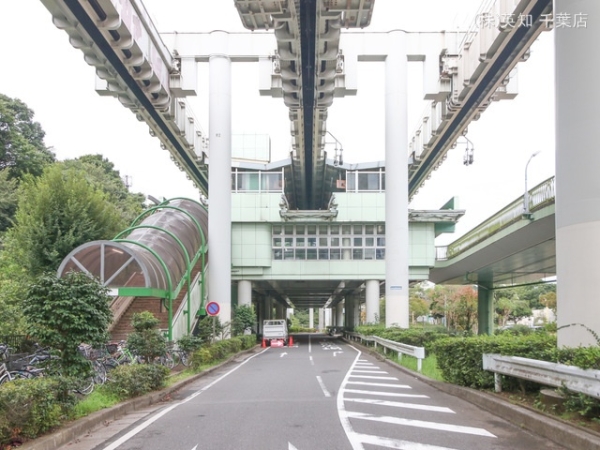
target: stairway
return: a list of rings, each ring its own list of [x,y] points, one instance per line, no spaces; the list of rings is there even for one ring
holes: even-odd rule
[[[169,315],[167,310],[163,305],[161,299],[154,297],[135,297],[126,310],[119,317],[115,317],[117,321],[109,328],[110,340],[115,341],[126,340],[128,335],[134,330],[131,324],[134,313],[149,311],[160,321],[158,327],[161,329],[168,329],[168,319]],[[187,293],[187,284],[184,284],[176,299],[173,300],[173,316],[179,308],[181,303],[185,301]],[[201,261],[200,259],[192,269],[192,280],[201,271]]]

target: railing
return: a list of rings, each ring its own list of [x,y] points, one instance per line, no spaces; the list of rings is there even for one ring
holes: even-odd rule
[[[479,243],[512,224],[522,220],[523,208],[523,196],[516,200],[460,238],[448,245],[446,250],[445,260],[456,256]],[[538,210],[554,202],[555,194],[555,177],[552,177],[536,186],[529,191],[530,211]],[[443,253],[442,247],[439,247],[435,249],[438,254]]]
[[[503,356],[496,354],[483,354],[483,369],[494,372],[496,392],[501,392],[501,374],[507,375],[549,386],[558,387],[564,387],[571,391],[581,393],[596,398],[600,398],[600,370],[586,370],[567,365],[511,356]]]
[[[384,352],[388,349],[398,352],[398,357],[401,361],[403,354],[417,358],[417,369],[420,373],[422,369],[422,361],[425,357],[425,349],[422,347],[417,347],[408,345],[374,336],[366,336],[358,334],[359,333],[344,332],[344,337],[350,340],[364,342],[373,342],[375,349],[379,343],[384,348]]]

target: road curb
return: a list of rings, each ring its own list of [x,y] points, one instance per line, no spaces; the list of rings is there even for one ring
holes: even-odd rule
[[[388,359],[383,355],[354,341],[350,341],[341,338],[346,342],[357,347],[362,351],[371,355],[395,368],[400,370],[439,390],[472,403],[513,424],[552,441],[568,449],[579,450],[600,450],[600,436],[583,428],[574,426],[559,419],[548,416],[527,408],[510,403],[492,394],[452,384],[431,379],[417,372],[412,371]]]
[[[224,361],[197,374],[193,375],[170,386],[160,391],[151,392],[140,397],[125,401],[112,407],[101,410],[64,425],[59,429],[52,433],[24,443],[18,450],[54,450],[84,435],[101,423],[113,421],[131,412],[139,410],[160,402],[173,393],[202,377],[207,375],[238,358],[241,355],[254,352],[259,348],[256,346],[236,354]]]

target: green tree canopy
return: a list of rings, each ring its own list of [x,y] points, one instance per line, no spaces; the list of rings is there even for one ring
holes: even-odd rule
[[[56,270],[64,257],[76,247],[87,242],[100,239],[110,239],[125,226],[115,206],[105,199],[105,195],[88,183],[82,173],[72,170],[65,172],[59,163],[47,168],[40,178],[26,177],[20,187],[18,205],[14,227],[8,232],[15,243],[15,249],[19,252],[22,265],[34,275],[47,271]]]
[[[43,141],[45,134],[39,123],[33,121],[34,112],[18,99],[12,99],[0,93],[0,170],[8,169],[10,178],[21,178],[27,173],[37,176],[41,174],[45,166],[55,161],[55,155],[45,146]]]
[[[12,225],[12,221],[17,207],[17,180],[9,177],[9,170],[0,170],[0,233],[4,232]]]
[[[105,193],[109,201],[113,203],[120,212],[122,218],[125,223],[129,224],[143,211],[145,196],[140,193],[130,193],[118,170],[116,170],[114,164],[100,154],[94,155],[85,155],[77,158],[64,161],[64,166],[67,170],[71,169],[75,169],[83,172],[86,179],[91,185]]]

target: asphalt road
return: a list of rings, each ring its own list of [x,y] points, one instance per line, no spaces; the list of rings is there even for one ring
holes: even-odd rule
[[[268,348],[258,353],[243,356],[237,361],[185,387],[166,403],[141,412],[119,424],[108,424],[105,428],[60,449],[131,450],[314,450],[318,449],[349,450],[391,448],[417,450],[546,449],[553,450],[562,448],[547,440],[533,435],[465,401],[441,392],[413,377],[360,352],[351,346],[324,335],[297,337],[294,348]]]

